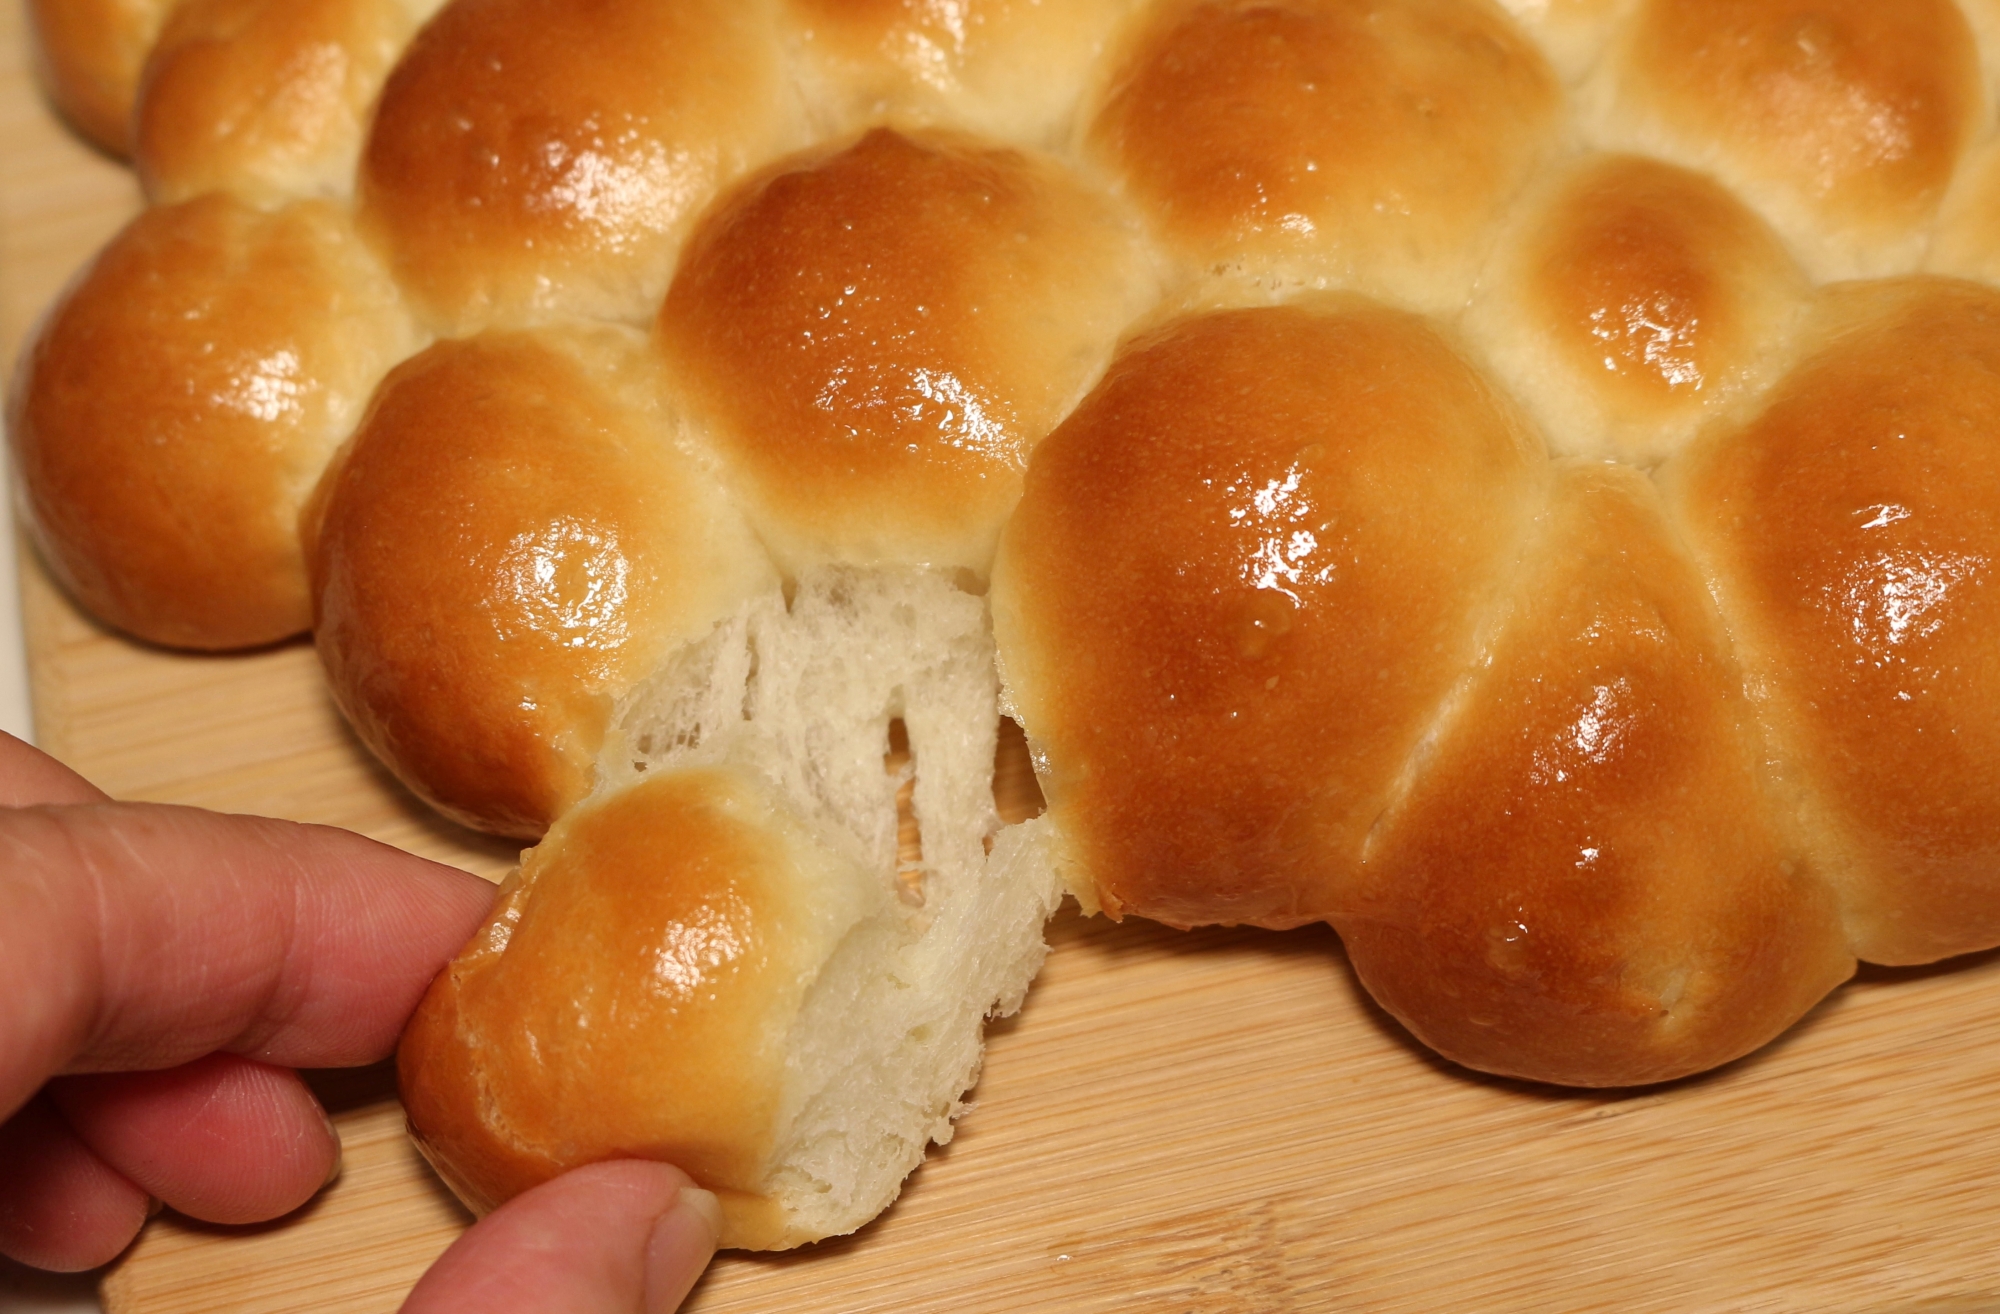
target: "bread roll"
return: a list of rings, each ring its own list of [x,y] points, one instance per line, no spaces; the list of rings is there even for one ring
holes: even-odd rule
[[[1151,287],[1130,233],[1111,207],[1052,162],[956,137],[877,130],[840,153],[782,164],[724,200],[693,240],[660,315],[660,342],[712,445],[721,452],[760,531],[787,570],[814,561],[929,563],[986,572],[1031,450],[1101,369],[1118,332],[1146,304]]]
[[[1168,247],[1190,270],[1237,269],[1276,287],[1349,288],[1424,310],[1450,310],[1463,303],[1503,208],[1556,143],[1561,103],[1554,77],[1537,49],[1484,0],[1408,0],[1385,6],[1358,0],[1230,0],[1226,3],[1160,3],[1090,129],[1091,144]]]
[[[1909,269],[1922,256],[1928,228],[1962,154],[1989,113],[1967,18],[1952,0],[1757,0],[1641,0],[1584,102],[1593,110],[1586,129],[1604,143],[1707,171],[1759,209],[1793,247],[1808,270],[1821,280],[1871,276]]]
[[[670,663],[622,705],[600,766],[600,792],[559,821],[507,888],[487,927],[434,985],[406,1034],[399,1057],[403,1094],[419,1144],[461,1196],[479,1212],[569,1166],[633,1153],[670,1159],[722,1196],[725,1245],[774,1249],[854,1230],[889,1204],[930,1141],[946,1142],[978,1068],[983,1017],[1015,1010],[1044,955],[1041,928],[1060,896],[1033,822],[1001,833],[992,790],[997,688],[985,606],[934,571],[832,571],[802,579],[789,605],[774,596],[753,602],[686,660]],[[908,785],[918,852],[898,856],[895,796]],[[906,727],[913,774],[884,770],[894,722]]]
[[[143,64],[175,0],[27,0],[39,74],[56,106],[85,137],[112,154],[123,156],[131,150],[131,117]]]
[[[733,1242],[772,1240],[783,1230],[757,1188],[773,1148],[788,1032],[819,969],[846,933],[886,896],[791,824],[749,777],[713,771],[658,775],[570,815],[530,856],[505,893],[488,931],[440,977],[403,1041],[403,1099],[420,1143],[461,1196],[483,1211],[518,1191],[556,1175],[578,1152],[611,1158],[636,1146],[677,1164],[726,1197]],[[495,1107],[485,1121],[466,1117],[483,1102]]]
[[[1807,299],[1808,284],[1779,239],[1756,214],[1708,177],[1639,157],[1587,155],[1520,208],[1466,319],[1466,331],[1518,390],[1557,452],[1653,464],[1686,442],[1696,429],[1758,391],[1783,355]]]
[[[582,315],[639,322],[650,316],[669,280],[680,240],[719,186],[775,152],[790,130],[771,41],[771,0],[594,0],[453,0],[425,28],[396,67],[379,99],[358,176],[362,220],[428,322],[447,334],[530,323],[547,315]]]
[[[311,553],[317,641],[334,695],[364,740],[436,807],[472,826],[532,838],[591,790],[593,765],[616,699],[677,646],[702,636],[750,595],[776,587],[769,560],[710,481],[674,443],[673,417],[662,401],[650,352],[631,330],[595,327],[494,334],[437,344],[393,371],[325,484]]]
[[[344,210],[304,201],[268,214],[214,195],[141,214],[108,246],[54,308],[22,363],[8,414],[14,459],[35,539],[56,576],[96,615],[150,642],[204,649],[229,649],[272,642],[307,629],[312,615],[297,518],[333,450],[349,432],[380,376],[421,342],[396,289],[354,233]]]
[[[1479,667],[1445,709],[1411,781],[1368,836],[1360,885],[1334,918],[1357,971],[1377,1000],[1432,1046],[1486,1071],[1582,1085],[1622,1086],[1667,1080],[1722,1064],[1770,1040],[1848,975],[1855,964],[1830,893],[1758,772],[1761,742],[1712,602],[1665,520],[1650,482],[1627,466],[1561,464],[1503,621]]]
[[[1720,432],[1690,451],[1670,474],[1693,541],[1702,552],[1770,728],[1778,773],[1808,820],[1816,865],[1835,886],[1855,952],[1873,963],[1920,963],[1991,946],[2000,936],[2000,695],[2000,609],[1986,583],[2000,540],[2000,295],[1984,285],[1911,279],[1829,289],[1818,308],[1806,359],[1773,389],[1763,413],[1741,430]]]
[[[994,620],[1012,704],[1038,750],[1049,812],[1072,886],[1090,903],[1183,926],[1223,920],[1283,928],[1328,917],[1359,870],[1365,840],[1443,696],[1462,671],[1537,494],[1541,449],[1511,407],[1418,318],[1346,297],[1179,320],[1128,347],[1096,390],[1038,451],[994,572]]]
[[[150,52],[137,107],[134,150],[139,175],[153,201],[170,203],[220,189],[254,200],[349,195],[366,120],[389,69],[429,10],[433,0],[181,0]]]

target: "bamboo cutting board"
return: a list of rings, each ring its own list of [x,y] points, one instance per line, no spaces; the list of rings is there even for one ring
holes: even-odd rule
[[[690,1302],[702,1314],[814,1311],[1083,1311],[1784,1310],[1886,1314],[2000,1309],[2000,954],[1918,971],[1866,971],[1778,1044],[1721,1072],[1670,1087],[1620,1095],[1559,1093],[1470,1075],[1429,1058],[1361,994],[1331,933],[1171,932],[1068,915],[1050,928],[1054,954],[1023,1015],[995,1026],[976,1110],[885,1217],[857,1236],[782,1257],[722,1257]],[[117,795],[335,822],[496,877],[514,860],[510,848],[438,822],[369,762],[331,711],[307,646],[222,658],[183,657],[129,644],[78,615],[29,560],[23,581],[41,742]],[[340,1181],[296,1215],[258,1228],[219,1228],[159,1217],[103,1284],[112,1314],[387,1311],[467,1220],[407,1147],[386,1070],[315,1076],[345,1141]],[[66,137],[39,106],[23,66],[18,0],[5,0],[0,29],[0,340],[10,358],[32,314],[138,203],[127,174]]]

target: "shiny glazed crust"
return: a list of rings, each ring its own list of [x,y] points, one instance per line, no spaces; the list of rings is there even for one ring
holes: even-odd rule
[[[351,431],[381,373],[419,340],[395,289],[339,207],[308,200],[266,213],[218,192],[145,212],[107,247],[47,319],[24,360],[9,411],[9,433],[33,532],[59,577],[93,612],[151,642],[220,650],[272,642],[304,630],[312,612],[299,544],[299,515],[334,449]]]
[[[897,0],[35,0],[53,93],[83,130],[135,159],[156,202],[78,278],[23,359],[9,408],[14,458],[38,543],[80,602],[144,639],[204,649],[268,642],[312,626],[336,697],[368,744],[429,801],[471,824],[548,842],[412,1027],[405,1094],[439,1170],[482,1207],[578,1158],[637,1150],[680,1155],[740,1200],[740,1244],[792,1244],[820,1223],[752,1218],[786,1168],[760,1113],[705,1141],[708,1111],[607,1088],[605,1121],[584,1126],[519,1067],[502,1019],[627,986],[580,946],[614,931],[671,940],[723,882],[817,861],[839,759],[857,772],[854,864],[897,889],[880,760],[902,692],[840,704],[888,660],[852,635],[777,742],[685,765],[753,720],[760,634],[791,606],[876,606],[881,640],[928,652],[918,600],[966,613],[984,674],[951,714],[990,725],[994,663],[1050,804],[1031,844],[1088,907],[1180,924],[1333,922],[1368,988],[1426,1044],[1488,1072],[1593,1086],[1657,1082],[1725,1063],[1780,1033],[1863,960],[1917,964],[2000,944],[2000,94],[2000,9],[1971,0]],[[791,1026],[790,985],[743,983],[744,1042],[684,1050],[752,1092],[764,1028]],[[785,779],[782,807],[726,844],[710,821],[743,781]],[[952,806],[968,854],[1012,844],[972,786]],[[492,966],[496,937],[542,942],[528,887],[552,900],[543,966]],[[680,853],[660,888],[599,899],[602,864],[647,869]],[[745,903],[780,957],[789,906]],[[542,1104],[493,1120],[489,1079]]]
[[[737,779],[710,773],[658,779],[567,818],[504,889],[492,925],[435,982],[400,1046],[401,1094],[420,1148],[464,1199],[480,1212],[578,1162],[639,1153],[672,1161],[722,1197],[731,1245],[766,1249],[782,1239],[779,1221],[757,1192],[783,1067],[785,1031],[823,946],[817,942],[807,883],[828,878],[825,859],[797,835],[773,830],[770,807]],[[484,1104],[500,1115],[468,1120],[463,1111]],[[671,934],[686,926],[701,926],[703,937]]]
[[[774,579],[765,556],[720,493],[663,435],[657,370],[638,333],[599,326],[483,335],[439,342],[391,372],[321,490],[311,530],[315,636],[336,698],[365,741],[442,811],[481,829],[534,839],[588,791],[614,699],[664,658]]]
[[[693,238],[657,322],[666,358],[782,565],[794,570],[815,560],[908,561],[986,570],[1032,450],[1101,370],[1119,331],[1147,306],[1151,290],[1133,238],[1104,199],[1051,162],[942,133],[915,140],[880,128],[827,159],[794,160],[738,189]]]
[[[1186,925],[1223,920],[1286,927],[1325,918],[1359,867],[1362,839],[1388,802],[1388,788],[1474,651],[1477,629],[1493,607],[1496,566],[1513,554],[1546,463],[1530,430],[1421,318],[1350,298],[1322,298],[1181,320],[1132,344],[1100,385],[1036,455],[1023,502],[1009,525],[994,589],[996,628],[1018,712],[1048,757],[1049,803],[1104,907]],[[1300,725],[1338,727],[1338,734],[1298,734]],[[1353,616],[1390,617],[1394,623],[1353,624]]]

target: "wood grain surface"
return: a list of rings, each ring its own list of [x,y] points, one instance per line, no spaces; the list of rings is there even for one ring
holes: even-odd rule
[[[1918,971],[1867,971],[1778,1044],[1717,1074],[1663,1088],[1616,1095],[1561,1093],[1473,1076],[1433,1060],[1365,999],[1328,931],[1176,933],[1064,915],[1050,929],[1055,952],[1023,1015],[995,1026],[977,1108],[885,1217],[856,1236],[780,1257],[723,1256],[690,1302],[694,1311],[1097,1311],[1768,1310],[1886,1312],[2000,1310],[2000,955]],[[23,580],[41,741],[117,795],[332,822],[495,876],[513,861],[511,848],[438,822],[365,758],[331,709],[305,645],[225,658],[184,657],[131,644],[79,615],[30,561]],[[113,1314],[386,1311],[467,1221],[404,1141],[385,1069],[314,1076],[342,1132],[347,1159],[341,1180],[298,1214],[259,1228],[222,1228],[159,1217],[103,1285]],[[0,327],[8,357],[57,286],[138,204],[129,175],[63,134],[35,98],[22,57],[18,0],[5,0],[0,56]]]

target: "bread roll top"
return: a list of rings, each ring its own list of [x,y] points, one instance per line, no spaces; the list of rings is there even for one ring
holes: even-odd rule
[[[1465,1064],[1503,1074],[1596,1087],[1668,1080],[1728,1061],[1771,1039],[1853,970],[1831,894],[1802,858],[1761,780],[1759,735],[1704,582],[1674,542],[1649,481],[1626,466],[1562,465],[1507,617],[1478,673],[1455,699],[1402,800],[1377,824],[1352,901],[1335,920],[1357,971],[1377,999],[1427,1043]]]
[[[959,127],[1045,148],[1063,144],[1094,67],[1124,19],[1139,9],[1145,0],[960,0],[945,6],[926,0],[786,0],[783,32],[797,52],[799,72],[826,119],[823,133],[837,137],[879,120]]]
[[[1821,279],[1910,270],[1922,254],[1929,224],[1963,153],[1986,112],[1975,43],[1963,13],[1949,0],[1644,0],[1625,24],[1596,96],[1584,102],[1586,130],[1608,142],[1716,173],[1722,183],[1750,199],[1791,243],[1808,269]]]
[[[1351,288],[1418,309],[1444,311],[1462,305],[1501,211],[1555,141],[1562,104],[1554,76],[1532,44],[1484,0],[1204,0],[1160,5],[1091,128],[1091,147],[1118,176],[1156,231],[1192,272],[1238,267],[1274,284]]]
[[[1001,666],[1019,717],[1042,758],[1040,774],[1081,895],[1114,915],[1130,912],[1179,925],[1231,921],[1284,927],[1326,917],[1436,706],[1470,661],[1474,633],[1532,506],[1542,453],[1501,398],[1421,319],[1358,300],[1337,298],[1188,318],[1134,344],[1031,462],[1024,499],[1006,531],[992,595]]]
[[[386,84],[365,149],[358,184],[366,225],[389,252],[393,268],[431,322],[451,334],[568,313],[639,322],[654,313],[685,229],[722,183],[774,152],[787,118],[766,2],[752,0],[453,0],[424,28]]]
[[[56,576],[94,614],[152,643],[218,650],[272,642],[307,629],[311,615],[297,525],[301,508],[335,447],[349,434],[377,380],[419,341],[394,286],[336,207],[309,201],[266,214],[219,195],[142,213],[104,250],[46,319],[22,362],[10,403],[9,431],[31,530]]]
[[[391,373],[324,489],[312,559],[318,645],[334,695],[365,741],[424,797],[449,815],[500,833],[533,837],[586,792],[613,699],[678,644],[699,637],[751,592],[776,585],[767,560],[717,489],[675,445],[649,352],[636,332],[600,327],[488,335],[438,344]]]
[[[1510,378],[1558,451],[1652,464],[1686,441],[1696,427],[1764,381],[1765,366],[1781,354],[1809,288],[1778,238],[1756,214],[1708,177],[1639,157],[1592,155],[1580,161],[1519,212],[1467,320],[1467,331]]]
[[[60,111],[84,136],[116,156],[131,152],[131,118],[141,72],[148,53],[176,0],[28,0],[27,11],[41,80]]]
[[[383,80],[429,7],[423,0],[180,0],[148,59],[136,117],[135,162],[150,198],[169,203],[213,190],[226,190],[251,199],[350,195],[363,131]]]
[[[1051,161],[946,133],[905,135],[883,128],[843,150],[784,163],[747,184],[715,210],[691,243],[659,319],[659,342],[710,444],[720,453],[760,532],[789,571],[816,560],[989,568],[997,535],[1017,496],[1028,454],[1100,371],[1120,330],[1148,303],[1152,285],[1128,229],[1108,203]]]
[[[832,852],[798,829],[748,776],[727,770],[681,771],[648,779],[572,812],[528,856],[484,929],[433,985],[406,1032],[399,1052],[402,1097],[417,1143],[462,1197],[481,1211],[568,1168],[613,1157],[645,1157],[671,1161],[721,1197],[725,1246],[769,1247],[782,1224],[764,1181],[785,1094],[788,1033],[814,975],[850,925],[886,892],[846,868]]]
[[[2000,294],[1980,285],[1918,278],[1829,289],[1812,331],[1818,345],[1773,391],[1763,412],[1745,427],[1708,437],[1670,472],[1692,537],[1707,559],[1729,622],[1765,703],[1781,770],[1803,798],[1823,867],[1839,886],[1856,953],[1875,963],[1922,963],[2000,942],[2000,596],[1993,578],[2000,542]]]

